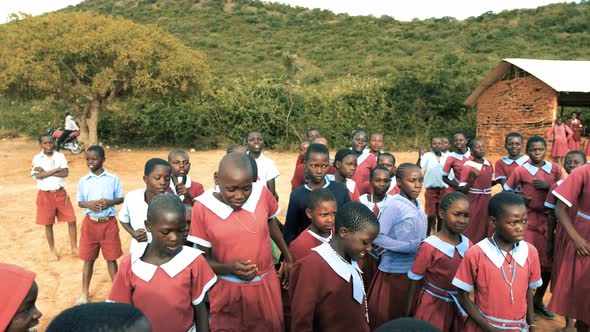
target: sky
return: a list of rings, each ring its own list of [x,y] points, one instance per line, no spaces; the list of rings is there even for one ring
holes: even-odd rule
[[[489,11],[497,13],[507,9],[524,8],[534,8],[551,3],[557,3],[565,1],[539,0],[410,0],[330,0],[281,0],[276,2],[305,7],[314,8],[328,9],[336,13],[347,13],[351,15],[370,15],[379,16],[386,15],[391,16],[398,20],[409,21],[415,18],[424,19],[434,17],[438,18],[447,16],[463,19],[472,16],[477,16]],[[6,23],[9,13],[22,12],[37,15],[56,10],[82,2],[79,0],[0,0],[0,23]]]

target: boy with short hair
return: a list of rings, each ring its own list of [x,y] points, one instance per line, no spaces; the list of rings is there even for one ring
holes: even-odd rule
[[[107,268],[112,282],[118,270],[117,259],[122,256],[122,251],[117,220],[115,216],[116,211],[114,206],[122,203],[124,199],[122,187],[118,177],[108,172],[103,168],[103,164],[106,159],[104,149],[96,144],[88,148],[86,152],[86,164],[91,172],[79,180],[77,198],[79,207],[84,208],[85,217],[82,224],[80,242],[80,258],[84,261],[83,270],[83,284],[82,295],[77,299],[78,304],[88,303],[89,287],[93,272],[94,262],[98,257],[98,253],[102,249],[103,256],[107,262]]]
[[[423,184],[426,188],[425,193],[425,211],[427,215],[428,223],[428,230],[429,234],[433,232],[440,231],[441,227],[441,223],[437,224],[436,231],[434,229],[437,219],[438,206],[440,201],[445,194],[449,192],[449,186],[442,180],[443,170],[446,160],[446,155],[442,153],[443,141],[440,137],[434,137],[431,141],[431,147],[432,151],[422,154],[422,148],[420,151],[417,164],[421,167],[424,176],[424,180]]]
[[[53,227],[56,217],[58,222],[67,222],[72,254],[77,255],[78,251],[77,246],[77,240],[76,217],[70,200],[65,188],[65,179],[69,174],[67,161],[64,155],[54,150],[55,145],[53,139],[50,135],[45,134],[39,137],[39,143],[42,151],[33,158],[31,174],[37,181],[38,192],[36,202],[37,207],[36,220],[37,224],[45,226],[45,232],[51,254],[53,259],[59,260],[58,254],[55,248],[54,241]]]
[[[170,165],[172,174],[169,188],[167,192],[177,195],[185,205],[192,207],[194,199],[204,193],[204,189],[202,185],[196,181],[192,181],[188,174],[190,170],[191,165],[188,153],[183,150],[178,149],[170,152],[168,156],[168,162]]]

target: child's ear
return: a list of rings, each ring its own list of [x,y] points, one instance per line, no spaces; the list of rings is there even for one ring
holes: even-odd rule
[[[338,169],[340,168],[342,163],[340,162],[342,161],[336,161],[334,164],[335,168]]]
[[[444,219],[444,212],[440,207],[437,212],[439,221],[442,222]]]
[[[214,181],[215,185],[219,185],[218,181],[219,179],[218,172],[216,172],[218,171],[214,172]]]
[[[144,183],[148,184],[147,183],[148,176],[145,176],[144,174],[143,179]]]
[[[145,222],[146,230],[151,233],[152,232],[151,228],[152,226],[151,221],[150,223],[147,219]]]
[[[350,231],[345,227],[341,227],[338,231],[338,233],[339,237],[343,239],[347,239],[349,237],[350,233]]]
[[[495,229],[496,227],[496,218],[492,216],[489,216],[489,225]]]
[[[306,216],[310,219],[312,219],[312,211],[308,208],[306,208],[305,211]]]

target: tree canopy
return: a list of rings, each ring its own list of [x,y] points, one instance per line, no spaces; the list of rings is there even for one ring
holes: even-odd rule
[[[80,123],[82,140],[89,144],[96,144],[99,113],[104,107],[120,96],[166,96],[195,95],[202,91],[210,79],[209,69],[202,53],[186,46],[170,34],[153,25],[143,25],[121,18],[115,18],[84,12],[56,13],[38,17],[27,16],[0,26],[0,90],[5,96],[22,100],[41,99],[49,96],[68,103],[72,106]]]

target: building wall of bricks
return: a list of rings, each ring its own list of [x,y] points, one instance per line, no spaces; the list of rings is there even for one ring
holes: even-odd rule
[[[498,81],[479,96],[477,103],[477,136],[485,140],[488,154],[505,155],[504,142],[505,135],[513,131],[520,132],[526,139],[534,135],[544,135],[550,128],[557,112],[557,92],[535,77],[530,76],[518,77],[507,80]],[[550,156],[550,141],[549,146],[548,156]]]

